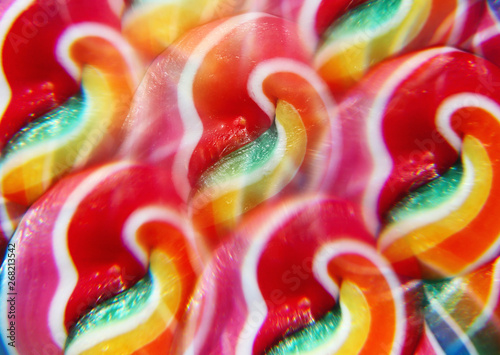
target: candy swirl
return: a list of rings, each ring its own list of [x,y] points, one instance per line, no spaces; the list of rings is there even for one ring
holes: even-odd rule
[[[299,1],[279,0],[244,0],[240,6],[240,11],[259,11],[267,13],[292,21],[296,23],[301,37],[311,49],[315,50],[325,30],[336,20],[350,10],[363,3],[367,2],[367,0],[303,0]]]
[[[67,100],[64,104],[32,122],[15,135],[5,148],[0,159],[0,188],[3,199],[0,210],[4,240],[8,240],[17,224],[21,212],[43,194],[57,179],[71,171],[110,158],[121,138],[121,127],[126,116],[133,91],[137,88],[141,67],[132,49],[117,32],[95,23],[86,23],[69,27],[61,36],[58,43],[57,52],[69,73],[82,83],[81,92]]]
[[[200,269],[200,254],[194,245],[195,233],[181,208],[181,201],[168,184],[168,175],[156,168],[122,162],[105,165],[64,179],[33,205],[24,217],[9,246],[15,248],[16,285],[9,283],[7,264],[2,267],[2,299],[6,305],[9,292],[17,292],[16,327],[16,348],[6,347],[10,353],[31,353],[36,349],[46,349],[60,353],[85,353],[108,349],[116,353],[130,353],[141,350],[168,349],[174,330],[188,300]],[[7,307],[3,306],[1,310],[2,330],[9,324]],[[35,308],[32,302],[33,298],[38,299]]]
[[[114,0],[101,2],[58,0],[8,0],[0,4],[0,93],[0,149],[0,247],[8,250],[0,271],[0,353],[17,354],[49,353],[58,354],[326,354],[475,354],[500,352],[500,281],[499,166],[500,108],[498,42],[499,5],[493,0]]]
[[[288,184],[291,189],[294,180],[301,190],[314,190],[326,175],[335,171],[340,144],[339,133],[334,121],[334,104],[324,83],[309,66],[311,57],[300,41],[293,23],[261,13],[249,13],[202,26],[189,33],[165,51],[150,68],[134,99],[134,103],[128,119],[129,132],[121,151],[121,156],[154,163],[171,170],[174,184],[180,196],[190,203],[192,217],[200,229],[209,230],[212,226],[224,224],[222,230],[233,228],[238,216],[279,192]],[[217,230],[205,233],[219,235],[224,233]],[[216,239],[209,244],[218,244]]]
[[[107,1],[91,0],[86,2],[62,0],[17,0],[4,2],[0,8],[0,51],[1,55],[0,70],[0,85],[2,94],[0,100],[0,148],[4,147],[7,142],[18,130],[37,117],[57,107],[78,91],[78,83],[65,68],[56,50],[61,34],[71,26],[86,23],[95,23],[109,31],[119,31],[119,17],[109,6]]]
[[[498,247],[498,224],[493,220],[497,210],[496,174],[497,150],[494,132],[498,130],[500,95],[487,90],[475,93],[469,88],[481,88],[481,81],[476,74],[480,71],[488,71],[493,78],[500,78],[498,68],[487,61],[470,54],[447,48],[437,48],[420,52],[385,63],[364,79],[341,109],[346,137],[345,144],[343,165],[353,161],[360,163],[352,170],[339,176],[330,186],[332,193],[341,194],[362,203],[365,221],[372,231],[380,230],[382,220],[388,219],[382,229],[378,243],[380,251],[393,263],[398,272],[416,278],[451,276],[470,271],[495,258]],[[448,183],[442,179],[405,198],[401,205],[392,207],[410,192],[445,173],[454,163],[459,165],[456,170],[450,171]],[[482,238],[478,243],[475,236],[480,231]],[[375,87],[372,83],[384,84]]]
[[[398,354],[414,347],[416,343],[408,338],[408,332],[419,330],[406,322],[407,316],[414,313],[414,302],[405,294],[398,278],[386,261],[377,254],[372,236],[368,234],[357,217],[358,212],[354,206],[344,202],[318,198],[299,198],[258,208],[238,229],[234,240],[220,247],[211,263],[206,267],[189,308],[187,318],[175,353],[212,354],[260,354],[266,352],[282,354],[293,352],[332,353],[336,351]]]

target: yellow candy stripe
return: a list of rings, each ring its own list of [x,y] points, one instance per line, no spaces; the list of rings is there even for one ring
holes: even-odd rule
[[[451,236],[466,227],[478,215],[489,196],[491,188],[493,172],[491,162],[485,149],[479,140],[471,136],[467,136],[464,140],[463,150],[465,182],[462,182],[459,192],[466,194],[466,200],[459,206],[450,205],[447,209],[449,213],[446,217],[426,226],[413,230],[403,236],[398,230],[399,225],[392,225],[381,233],[379,244],[384,255],[394,263],[416,255],[422,262],[445,275],[457,273],[468,265],[460,258],[454,258],[452,253],[437,246]],[[443,252],[449,262],[454,259],[453,263],[444,268],[435,261],[442,260]],[[383,246],[389,244],[389,239],[394,241],[385,248]],[[432,214],[434,211],[426,211],[426,214]],[[444,208],[437,205],[436,210]]]
[[[84,105],[83,112],[73,114],[82,116],[80,120],[75,119],[78,125],[60,135],[53,136],[47,135],[46,139],[25,146],[6,156],[1,167],[0,176],[3,195],[9,200],[22,204],[29,205],[39,197],[61,175],[71,169],[85,164],[108,133],[116,112],[113,108],[120,109],[120,95],[116,93],[116,89],[112,82],[113,78],[93,67],[89,66],[83,70]]]
[[[313,270],[316,277],[333,296],[337,298],[337,285],[341,282],[339,301],[341,305],[341,322],[335,331],[335,335],[321,346],[328,348],[323,352],[315,349],[313,353],[369,354],[376,353],[399,354],[405,341],[406,323],[406,310],[404,306],[404,297],[401,284],[385,259],[375,252],[372,247],[361,243],[349,240],[342,240],[324,245],[320,252],[316,254],[313,263]]]
[[[231,15],[234,11],[237,1],[232,2],[216,0],[206,0],[198,1],[189,0],[187,1],[173,1],[166,3],[133,4],[131,8],[125,15],[123,19],[123,34],[132,44],[149,58],[153,59],[163,51],[179,37],[183,34],[197,26],[222,17]]]
[[[370,306],[365,297],[362,290],[354,283],[347,280],[342,283],[340,290],[340,298],[342,301],[342,316],[346,318],[348,311],[350,320],[350,325],[347,338],[342,345],[335,353],[339,355],[359,354],[368,338],[371,327],[373,327],[370,310]],[[317,354],[321,351],[321,347],[311,353]]]
[[[139,350],[159,337],[165,332],[170,332],[170,326],[175,320],[175,315],[181,302],[181,288],[172,286],[172,281],[179,278],[178,272],[175,266],[175,261],[161,251],[154,250],[151,255],[150,264],[150,271],[153,281],[153,289],[152,294],[144,311],[137,316],[123,321],[103,325],[90,332],[85,333],[80,341],[76,338],[66,350],[66,354],[101,354],[105,352],[116,354],[130,354]],[[107,329],[118,335],[100,342],[88,348],[86,341],[94,341],[107,333]],[[132,328],[128,332],[127,328]]]
[[[271,138],[258,143],[257,149],[264,145],[275,143],[274,147],[266,157],[255,156],[250,152],[241,156],[238,169],[232,169],[228,167],[233,156],[229,154],[226,166],[222,164],[216,166],[203,176],[191,202],[193,208],[193,217],[197,225],[202,227],[224,224],[224,228],[234,227],[237,222],[237,217],[262,202],[279,192],[294,176],[303,162],[307,148],[307,139],[306,130],[299,113],[293,106],[284,101],[278,101],[276,112],[276,122],[277,136],[274,143]],[[259,158],[263,159],[253,166],[250,171],[245,171],[244,166]]]
[[[497,103],[483,96],[466,93],[450,97],[442,105],[436,117],[437,127],[453,148],[462,154],[463,176],[456,175],[448,182],[451,189],[438,205],[432,207],[429,198],[435,191],[428,190],[424,187],[416,191],[413,197],[394,208],[398,217],[385,227],[378,242],[379,249],[392,263],[396,270],[404,275],[423,278],[438,278],[456,276],[472,271],[490,261],[497,256],[500,245],[500,228],[498,222],[500,183],[498,172],[500,149],[497,144],[500,110]],[[467,117],[458,124],[452,129],[453,119]],[[469,98],[474,98],[474,106],[466,106]],[[413,198],[418,204],[410,203]]]
[[[382,1],[372,2],[361,6],[357,11],[360,18],[356,23],[342,22],[331,33],[327,42],[317,52],[315,63],[319,73],[334,89],[343,89],[352,85],[363,77],[369,67],[398,52],[408,43],[417,36],[430,14],[432,4],[432,0],[419,0],[411,1],[404,0],[400,1]],[[375,12],[370,10],[375,6],[381,7]]]

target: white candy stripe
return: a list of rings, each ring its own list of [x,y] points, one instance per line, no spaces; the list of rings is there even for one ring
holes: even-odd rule
[[[373,170],[370,175],[366,190],[362,202],[362,213],[367,227],[372,233],[376,233],[379,226],[378,215],[378,202],[380,193],[391,172],[393,166],[391,157],[386,147],[382,133],[382,123],[387,105],[398,86],[404,81],[416,70],[424,63],[436,56],[457,51],[451,48],[433,48],[422,52],[412,57],[394,71],[392,75],[386,80],[378,95],[375,99],[369,112],[365,133],[366,138],[373,162]]]
[[[10,6],[0,19],[0,55],[2,54],[7,35],[12,26],[19,16],[35,2],[34,0],[14,0]],[[11,99],[12,93],[3,69],[3,61],[0,65],[0,120],[2,119]],[[14,232],[15,228],[14,224],[10,218],[4,198],[0,202],[0,219],[1,223],[0,225],[3,233],[8,239]]]
[[[433,349],[435,354],[432,355],[446,355],[446,354],[442,348],[427,324],[426,320],[424,324],[424,329],[425,335]],[[427,354],[418,354],[421,355],[429,355]]]
[[[336,176],[342,149],[342,136],[340,130],[340,124],[337,118],[337,107],[333,97],[329,94],[329,90],[324,82],[312,68],[305,64],[295,60],[286,58],[273,58],[258,64],[250,74],[247,86],[247,90],[250,96],[258,105],[263,111],[267,113],[271,121],[275,113],[274,105],[264,93],[263,88],[263,83],[266,78],[273,74],[286,72],[291,73],[295,73],[308,82],[318,94],[325,106],[325,109],[330,119],[328,124],[330,124],[330,136],[328,140],[330,158],[329,165],[330,169],[328,173],[330,181]],[[323,164],[319,164],[318,169],[324,169]],[[321,174],[312,174],[320,179]],[[316,182],[312,182],[311,186],[316,186]]]
[[[125,8],[125,4],[124,0],[107,0],[108,5],[111,11],[115,14],[117,18],[121,18],[123,12]]]
[[[160,282],[155,278],[154,274],[151,275],[153,288],[151,294],[148,298],[143,308],[139,310],[134,310],[134,314],[125,319],[110,322],[85,332],[76,338],[65,351],[64,354],[69,355],[76,355],[88,350],[102,342],[108,340],[115,338],[121,335],[132,331],[142,324],[148,321],[153,314],[159,307],[162,301],[161,297]],[[165,328],[167,328],[174,318],[173,315],[167,318],[165,312],[170,312],[167,307],[162,307],[163,319],[170,319]]]
[[[48,189],[51,182],[52,163],[54,158],[53,153],[58,149],[74,140],[77,136],[87,128],[89,123],[83,119],[79,121],[75,120],[79,125],[72,128],[73,133],[53,137],[40,142],[30,147],[26,147],[11,154],[0,165],[0,182],[4,179],[6,175],[38,157],[45,157],[44,167],[41,182],[44,189]],[[8,200],[2,197],[0,199],[0,213],[1,227],[4,235],[9,236],[14,232],[15,227],[15,223],[10,217],[7,211],[7,206]],[[82,151],[68,150],[66,162],[67,163],[74,158],[73,166],[68,164],[68,169],[76,165],[78,157],[81,161],[87,158],[86,154],[81,155]],[[89,108],[93,107],[93,95],[87,93],[83,108],[79,115],[84,116],[89,115]],[[3,184],[0,184],[0,191],[4,196]],[[87,88],[83,88],[84,93]]]
[[[29,146],[10,154],[7,159],[2,162],[0,166],[0,177],[3,178],[10,172],[26,164],[35,158],[44,156],[48,157],[59,148],[73,141],[89,124],[83,119],[75,119],[72,124],[79,123],[79,125],[72,127],[72,132],[68,134],[53,136],[37,143],[36,145]],[[94,106],[93,101],[93,95],[88,93],[85,96],[83,107],[79,115],[84,117],[89,115],[89,109]],[[41,182],[45,183],[51,183],[49,178],[51,171],[50,165],[47,161],[43,173],[44,178]],[[67,158],[66,163],[68,163],[70,155],[68,153]],[[4,187],[0,185],[0,191]],[[85,87],[82,91],[86,92]],[[74,158],[78,157],[75,153]],[[70,167],[75,164],[67,166]]]
[[[70,26],[62,33],[57,42],[56,51],[57,60],[74,79],[75,81],[79,81],[81,76],[81,69],[79,63],[74,60],[70,54],[71,48],[74,43],[81,39],[89,37],[98,37],[110,42],[120,52],[123,59],[127,65],[131,74],[132,84],[136,87],[141,79],[142,71],[142,67],[135,51],[119,32],[109,26],[94,22],[82,22]]]
[[[476,53],[484,58],[484,54],[482,48],[482,44],[499,35],[500,35],[500,29],[498,28],[498,24],[495,24],[482,31],[475,34],[472,41],[472,45],[475,52]]]
[[[344,254],[352,254],[359,255],[365,258],[375,265],[385,279],[391,292],[391,296],[394,301],[395,314],[396,320],[393,344],[391,350],[390,355],[400,354],[405,341],[406,331],[406,315],[404,295],[402,287],[396,275],[387,261],[374,250],[365,244],[357,241],[344,239],[325,244],[314,256],[313,265],[314,275],[329,292],[329,288],[335,292],[331,295],[338,298],[338,285],[336,290],[332,287],[331,278],[328,271],[328,265],[331,260]]]
[[[340,288],[338,284],[330,277],[328,270],[328,265],[331,259],[328,257],[327,252],[322,249],[316,253],[312,267],[313,273],[315,277],[321,284],[334,298],[338,303],[340,292]],[[326,254],[322,256],[320,253]]]
[[[7,209],[7,204],[10,202],[2,196],[0,196],[0,225],[1,231],[6,238],[10,238],[13,234],[15,230],[15,221],[12,220]],[[0,183],[0,191],[2,190],[2,186]]]
[[[266,60],[258,64],[249,75],[247,90],[250,96],[257,104],[269,117],[271,122],[273,120],[275,111],[274,103],[266,96],[263,90],[263,81],[273,74],[282,73],[292,73],[296,74],[308,82],[315,90],[321,98],[327,110],[336,106],[334,99],[330,96],[328,88],[324,82],[312,68],[303,63],[293,59],[279,57]]]
[[[207,201],[204,205],[200,203],[200,208],[205,205],[212,202],[231,191],[240,191],[251,185],[257,183],[264,178],[272,174],[273,172],[286,157],[287,139],[287,134],[284,129],[277,120],[276,125],[278,136],[278,142],[270,159],[257,169],[252,171],[247,174],[242,174],[230,177],[228,180],[214,186],[210,186],[199,195],[193,202],[196,206],[198,201]],[[299,167],[292,167],[286,171],[292,173],[291,177],[284,180],[276,180],[274,186],[268,186],[266,192],[268,197],[273,196],[283,188],[295,174]],[[238,215],[244,211],[238,211]],[[242,203],[238,205],[242,208]]]
[[[489,112],[500,124],[500,107],[498,103],[487,97],[479,94],[471,93],[467,92],[450,96],[443,101],[437,111],[436,118],[436,125],[439,132],[456,151],[460,152],[462,144],[462,140],[452,127],[451,124],[451,118],[454,112],[463,108],[479,108]]]
[[[282,73],[293,73],[298,75],[310,84],[318,94],[325,106],[325,109],[330,113],[327,109],[336,107],[335,101],[329,93],[329,90],[326,84],[311,67],[299,61],[292,59],[281,57],[266,60],[258,64],[249,75],[247,90],[249,95],[268,116],[272,122],[275,111],[274,104],[265,94],[263,90],[263,83],[265,79],[273,74]]]
[[[258,12],[268,7],[267,3],[268,4],[269,0],[243,0],[242,6],[241,9],[244,13],[254,12]]]
[[[212,289],[198,296],[203,298],[201,302],[195,296],[194,300],[196,304],[201,304],[202,308],[201,312],[191,312],[191,320],[187,324],[191,327],[189,327],[183,331],[183,339],[189,341],[189,345],[187,349],[184,353],[184,355],[191,355],[200,354],[200,349],[203,345],[208,335],[212,331],[216,307],[212,306],[217,303],[216,296],[219,292],[217,282],[213,283],[210,283]],[[204,273],[204,279],[199,284],[205,284],[207,277],[209,280],[212,275]]]
[[[430,306],[453,331],[458,337],[464,345],[470,355],[479,355],[479,354],[468,336],[460,327],[435,298],[429,298]]]
[[[151,106],[146,95],[148,88],[156,84],[152,84],[151,75],[148,73],[134,94],[130,110],[126,119],[125,118],[126,135],[123,142],[120,147],[118,156],[127,158],[135,154],[136,151],[141,151],[141,149],[133,148],[150,131],[151,122],[153,119],[149,114]],[[177,142],[174,140],[165,142],[165,144],[174,147],[171,151],[163,153],[167,156],[175,149],[177,149]],[[166,149],[162,147],[157,149],[163,152]],[[143,105],[147,105],[149,109],[143,109]],[[152,161],[156,163],[155,157],[152,157]],[[160,156],[156,159],[160,160],[164,156]]]
[[[208,34],[204,38],[193,51],[189,57],[180,76],[177,95],[178,105],[184,132],[190,132],[183,135],[178,152],[175,157],[173,165],[173,171],[172,175],[174,184],[180,196],[187,201],[191,188],[188,177],[188,172],[189,164],[192,154],[203,134],[203,125],[196,108],[193,96],[193,88],[195,77],[206,56],[216,46],[229,34],[235,29],[245,23],[268,15],[256,13],[250,13],[233,17],[225,21],[215,28]]]
[[[500,21],[496,20],[496,16],[492,10],[491,6],[487,5],[488,16],[492,18],[494,22],[494,24],[487,28],[474,34],[472,42],[472,46],[475,52],[482,56],[483,56],[481,45],[489,40],[494,37],[500,35]]]
[[[35,2],[34,0],[14,0],[10,6],[0,19],[0,54],[3,54],[4,45],[7,43],[6,39],[10,29],[19,16]],[[0,66],[0,121],[10,101],[12,93],[3,69],[3,61]]]
[[[191,227],[187,219],[176,210],[165,206],[160,206],[153,205],[141,208],[133,212],[127,219],[123,226],[122,237],[124,243],[135,257],[136,259],[140,261],[144,268],[147,268],[149,261],[148,250],[145,245],[141,245],[137,239],[137,230],[143,225],[149,222],[164,222],[169,224],[179,230],[190,244],[192,249],[196,251],[195,237],[195,233]],[[190,260],[196,271],[201,272],[202,266],[199,261],[194,255],[190,255]],[[168,238],[167,234],[164,238]]]
[[[453,95],[447,99],[440,107],[438,111],[436,121],[438,129],[441,134],[452,146],[455,150],[460,151],[461,147],[461,139],[455,132],[451,126],[451,116],[453,112],[461,108],[468,107],[480,108],[480,109],[484,110],[497,120],[500,129],[500,106],[496,102],[485,96],[479,94],[467,93]],[[471,272],[486,261],[490,260],[496,256],[500,250],[500,236],[475,262],[471,263],[462,270],[461,274]]]
[[[449,37],[447,43],[448,46],[459,45],[458,41],[464,30],[465,21],[467,18],[467,14],[470,10],[471,7],[475,5],[477,1],[476,2],[469,0],[457,0],[457,6],[455,10],[455,15],[452,29]]]
[[[253,346],[255,338],[267,315],[267,307],[260,290],[257,278],[257,269],[259,260],[268,242],[277,230],[291,218],[302,210],[308,207],[309,203],[313,201],[321,201],[318,199],[310,198],[306,198],[287,205],[275,212],[272,221],[264,225],[253,233],[254,237],[251,245],[243,261],[241,273],[241,285],[248,309],[248,315],[242,330],[247,334],[239,337],[236,349],[235,354],[240,355],[251,355],[253,351]],[[252,315],[259,315],[260,319],[256,323],[252,319]]]
[[[378,243],[381,252],[382,252],[400,238],[420,228],[443,219],[462,207],[469,197],[474,186],[475,174],[474,166],[468,158],[469,157],[463,156],[464,170],[464,174],[457,191],[452,197],[440,204],[414,214],[409,217],[390,225],[381,235]]]
[[[316,24],[316,19],[322,0],[304,0],[299,13],[297,21],[299,28],[301,29],[300,34],[303,40],[303,42],[308,48],[312,52],[314,51],[318,43],[319,38],[318,37],[315,26]]]
[[[150,162],[153,164],[157,164],[166,158],[173,155],[178,149],[178,142],[174,140],[171,140],[160,146],[156,149],[151,152],[150,157]],[[145,123],[143,124],[138,122],[137,129],[130,133],[131,139],[126,141],[124,145],[124,151],[133,151],[131,147],[133,147],[134,143],[146,132],[148,127]],[[146,120],[141,120],[141,122],[149,122]],[[141,126],[139,129],[139,125]]]
[[[128,162],[122,162],[106,166],[97,170],[84,179],[71,193],[61,207],[57,218],[54,225],[52,240],[52,250],[57,268],[59,272],[59,277],[58,286],[49,308],[49,326],[53,338],[56,344],[63,348],[67,335],[64,323],[66,306],[71,295],[78,281],[78,274],[68,249],[68,229],[73,217],[83,200],[92,193],[97,186],[112,175],[133,165]]]
[[[481,313],[475,320],[471,325],[468,331],[469,336],[472,337],[484,327],[486,323],[490,320],[498,321],[498,317],[494,313],[495,309],[498,305],[499,298],[500,294],[500,259],[497,259],[494,263],[493,270],[493,274],[491,277],[491,285],[490,291]]]

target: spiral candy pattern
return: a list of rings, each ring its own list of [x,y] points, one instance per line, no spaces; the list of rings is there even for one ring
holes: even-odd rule
[[[236,1],[205,0],[201,1],[150,1],[136,0],[131,2],[131,6],[126,11],[123,17],[123,32],[125,36],[143,55],[152,60],[163,51],[178,38],[186,32],[202,24],[227,16],[234,14],[236,9]]]
[[[2,245],[11,237],[22,213],[58,179],[63,175],[76,168],[80,168],[108,157],[114,149],[115,141],[120,139],[121,125],[125,117],[130,99],[138,83],[142,67],[133,50],[116,29],[96,22],[84,22],[74,24],[57,35],[54,51],[58,58],[51,59],[72,78],[64,85],[69,88],[76,81],[82,81],[82,90],[71,97],[63,104],[32,122],[17,133],[7,144],[0,158],[0,180],[3,199],[0,205],[0,214],[2,218]],[[38,43],[35,39],[21,47],[32,50],[37,48]],[[55,2],[52,10],[55,17],[62,9]],[[12,104],[20,105],[17,98],[12,96]],[[7,113],[3,119],[9,122],[14,122]],[[40,35],[52,28],[40,28]],[[62,84],[54,88],[65,88]],[[41,5],[45,12],[49,9]]]
[[[409,293],[405,293],[399,280],[386,261],[376,253],[373,237],[365,230],[352,205],[339,201],[314,198],[301,198],[263,209],[244,222],[235,239],[220,249],[205,270],[190,307],[185,332],[187,340],[181,346],[182,350],[197,354],[214,353],[261,353],[268,348],[272,354],[283,354],[300,350],[309,353],[358,353],[401,353],[405,347],[412,346],[407,332],[418,328],[407,323],[408,312],[415,311],[410,305],[416,300],[404,302]],[[291,333],[304,327],[309,327],[269,349],[284,334]],[[340,300],[340,309],[333,307]],[[379,327],[371,326],[375,322]]]
[[[63,180],[28,211],[11,242],[22,252],[16,255],[17,281],[14,286],[19,304],[16,314],[17,353],[29,353],[38,348],[74,353],[93,352],[107,348],[117,352],[130,352],[140,348],[168,348],[172,335],[172,330],[193,287],[201,261],[194,245],[194,232],[186,218],[178,209],[179,199],[165,183],[165,175],[148,167],[122,162],[107,165]],[[2,273],[2,297],[7,297],[8,278],[4,267]],[[5,306],[1,310],[3,322],[7,322],[6,310]],[[29,300],[35,296],[38,300],[35,308]],[[114,192],[115,183],[122,187],[120,191]],[[109,250],[113,250],[113,257],[109,259]],[[120,206],[119,210],[109,206]]]
[[[498,0],[91,0],[7,0],[0,3],[0,250],[7,249],[0,270],[0,353],[13,354],[373,354],[489,354],[499,352],[499,260],[498,187],[500,96]]]
[[[61,36],[73,26],[78,26],[87,23],[94,23],[110,31],[117,31],[119,27],[119,16],[112,11],[107,2],[95,1],[88,2],[87,6],[82,6],[81,2],[76,1],[44,0],[25,0],[23,1],[8,1],[0,10],[0,15],[2,26],[0,30],[1,35],[0,50],[2,57],[0,68],[1,75],[2,101],[0,105],[0,111],[2,115],[0,122],[0,147],[4,147],[8,140],[27,123],[31,121],[41,113],[45,113],[61,104],[78,90],[78,85],[72,75],[65,70],[64,63],[60,63],[56,48]],[[38,59],[33,64],[33,58]],[[72,21],[68,23],[68,16]]]
[[[201,26],[165,51],[150,68],[136,96],[128,121],[130,130],[120,152],[124,156],[171,168],[173,182],[181,196],[192,205],[193,220],[204,230],[223,223],[232,228],[239,215],[276,194],[294,178],[300,181],[300,189],[313,190],[329,172],[323,166],[335,168],[335,145],[339,146],[339,132],[333,121],[334,103],[324,83],[308,65],[309,54],[299,41],[292,23],[265,14],[251,13]],[[259,51],[249,45],[248,41],[261,44]],[[225,73],[216,77],[210,77],[207,71]],[[231,87],[220,84],[226,81],[233,83]],[[220,230],[206,234],[223,234]],[[274,36],[266,36],[271,30]],[[165,105],[165,96],[170,101]]]
[[[297,29],[308,47],[314,49],[328,26],[335,20],[352,8],[368,0],[303,0],[297,1],[277,0],[215,0],[193,1],[154,1],[134,0],[123,16],[123,32],[127,39],[144,55],[152,60],[184,33],[198,26],[227,16],[251,12],[262,12],[298,23]]]

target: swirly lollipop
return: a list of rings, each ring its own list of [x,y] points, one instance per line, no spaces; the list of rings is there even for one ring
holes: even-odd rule
[[[0,83],[2,92],[0,104],[0,148],[4,147],[8,140],[23,126],[37,117],[53,109],[64,102],[78,90],[78,84],[71,72],[67,71],[60,55],[56,50],[60,37],[69,27],[92,23],[108,32],[119,30],[119,15],[114,12],[107,2],[99,1],[40,0],[36,1],[25,0],[5,1],[0,8],[0,52],[2,56],[0,67]]]
[[[156,168],[121,162],[106,165],[63,179],[28,210],[8,247],[13,250],[16,275],[16,283],[9,282],[7,260],[2,268],[1,297],[6,303],[10,293],[16,293],[17,308],[15,316],[16,336],[14,349],[5,343],[7,334],[1,333],[5,349],[11,353],[31,353],[39,349],[56,353],[94,353],[106,349],[115,353],[131,353],[142,350],[153,352],[157,349],[168,349],[173,331],[189,297],[199,269],[200,254],[194,252],[194,233],[181,208],[180,199],[172,190],[168,175]],[[2,332],[6,331],[10,320],[7,308],[2,306],[0,312]]]
[[[461,46],[475,31],[484,10],[484,2],[475,0],[374,0],[358,6],[346,14],[338,21],[333,23],[324,43],[318,50],[316,54],[315,63],[319,73],[328,83],[331,89],[335,92],[340,93],[360,80],[367,72],[369,68],[385,59],[395,55],[436,45]]]
[[[236,218],[247,210],[274,195],[293,180],[303,190],[313,190],[329,171],[336,168],[335,158],[339,153],[340,139],[333,117],[333,102],[324,83],[309,66],[310,55],[304,48],[293,23],[261,13],[250,13],[207,24],[193,30],[169,48],[153,63],[134,98],[134,103],[128,119],[129,131],[120,155],[146,161],[171,169],[173,182],[180,196],[191,204],[194,221],[202,230],[223,223],[233,226]]]
[[[125,41],[117,31],[95,23],[86,23],[71,25],[61,33],[55,50],[60,61],[76,81],[81,81],[81,91],[67,100],[64,104],[35,120],[18,132],[5,148],[0,159],[0,185],[3,201],[0,205],[0,213],[4,238],[10,237],[18,221],[19,210],[30,205],[58,179],[72,170],[109,158],[114,151],[121,136],[121,127],[127,113],[132,93],[137,86],[142,69],[133,50]]]
[[[8,240],[27,206],[48,189],[55,180],[72,169],[101,159],[113,151],[114,140],[118,138],[121,122],[126,112],[131,93],[135,89],[141,69],[133,51],[113,25],[97,22],[89,22],[93,15],[88,9],[76,3],[54,2],[37,2],[31,7],[16,0],[6,11],[2,24],[13,16],[19,16],[6,36],[11,40],[4,43],[4,68],[7,80],[13,81],[11,101],[1,120],[10,127],[19,128],[22,123],[37,118],[19,132],[6,146],[0,159],[0,179],[2,199],[0,209],[2,244]],[[82,90],[59,107],[40,117],[45,106],[36,106],[45,102],[39,95],[56,98],[72,91],[75,83],[82,82]],[[26,35],[25,31],[38,23],[34,19],[45,19],[30,36],[13,41],[19,33]],[[104,12],[95,18],[101,21],[106,20],[117,26],[116,14]],[[16,75],[29,75],[33,69],[38,71],[28,81],[16,82]],[[10,116],[11,111],[27,119],[21,122]],[[68,23],[65,13],[74,13],[73,22]],[[28,65],[34,58],[40,61],[40,66]],[[21,90],[31,93],[31,97],[19,96]],[[38,87],[37,79],[43,84],[44,91]],[[21,100],[32,100],[30,105],[23,104]],[[12,68],[14,56],[17,70]],[[26,58],[26,62],[20,62],[18,58]],[[33,23],[27,21],[33,16]]]
[[[416,53],[384,64],[367,76],[343,107],[346,133],[354,132],[356,139],[346,139],[345,162],[357,159],[360,164],[348,174],[344,174],[331,186],[334,193],[346,193],[363,204],[365,220],[372,230],[377,230],[381,219],[388,218],[387,223],[382,229],[378,243],[383,254],[396,265],[396,271],[415,277],[451,276],[472,270],[496,256],[498,245],[498,226],[493,217],[496,213],[496,169],[497,155],[496,132],[498,124],[500,96],[496,92],[486,91],[479,93],[471,91],[481,87],[481,79],[477,76],[477,72],[488,72],[494,78],[500,77],[499,69],[489,62],[473,55],[447,48],[436,48]],[[440,176],[440,178],[407,197],[387,215],[388,210],[411,191]],[[481,232],[482,238],[476,241],[476,234]],[[457,163],[456,168],[448,170]]]
[[[348,203],[318,198],[299,198],[259,208],[238,228],[236,237],[218,249],[212,262],[206,267],[189,308],[186,322],[183,327],[174,353],[211,354],[260,354],[266,351],[273,353],[333,353],[337,351],[349,353],[382,353],[395,354],[404,353],[416,345],[408,336],[409,332],[419,329],[407,323],[407,317],[414,312],[415,301],[404,292],[399,280],[383,257],[378,255],[373,244],[373,237],[368,234],[358,219],[356,208]]]

